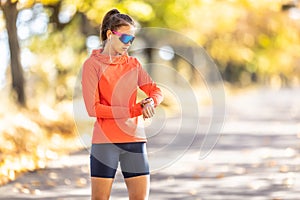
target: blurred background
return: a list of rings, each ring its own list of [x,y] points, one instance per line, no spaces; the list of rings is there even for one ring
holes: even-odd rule
[[[140,27],[155,27],[171,29],[189,38],[202,47],[213,60],[221,75],[229,104],[229,119],[239,119],[256,121],[270,120],[272,124],[242,124],[239,120],[224,127],[224,132],[242,134],[246,130],[252,130],[257,133],[266,132],[282,134],[286,133],[292,137],[287,138],[286,146],[282,146],[284,155],[297,159],[293,173],[299,172],[299,118],[300,50],[300,2],[296,0],[262,0],[258,1],[248,0],[143,0],[84,0],[1,0],[0,9],[0,87],[1,98],[0,115],[0,185],[4,185],[16,179],[24,172],[47,168],[47,162],[83,148],[82,142],[78,140],[78,136],[73,117],[73,101],[74,90],[82,64],[92,50],[100,47],[99,28],[104,14],[113,7],[130,15],[138,22]],[[142,53],[146,63],[167,62],[194,86],[201,85],[190,64],[176,57],[161,54],[155,49],[145,49]],[[276,160],[268,160],[266,167],[278,167],[280,173],[289,172],[291,168],[284,164],[279,164]],[[295,176],[290,174],[279,183],[289,187],[295,184],[289,176]],[[172,98],[167,97],[163,105],[166,109],[172,109]],[[223,178],[230,169],[221,169],[214,178]],[[226,141],[233,145],[237,144],[244,139],[240,136]],[[195,199],[200,198],[196,189],[186,192]],[[246,173],[246,167],[236,168],[238,174]],[[159,74],[152,72],[151,66],[146,69],[156,79]],[[258,146],[260,139],[253,138],[253,148]],[[14,185],[18,191],[24,191],[24,185]],[[291,122],[291,126],[281,126],[280,121]],[[209,104],[209,99],[202,98],[200,103]],[[139,39],[149,43],[154,42],[145,37]],[[89,183],[79,179],[78,185]],[[171,52],[172,45],[165,47]],[[193,175],[191,179],[199,178],[198,175]],[[255,184],[248,187],[253,188],[259,187]],[[274,127],[270,130],[263,128],[267,127]],[[180,46],[188,51],[188,47]],[[166,180],[174,180],[168,176]],[[253,128],[258,125],[258,130]]]

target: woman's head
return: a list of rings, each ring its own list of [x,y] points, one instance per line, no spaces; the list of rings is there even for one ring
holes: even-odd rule
[[[113,9],[109,11],[108,11],[104,17],[102,23],[100,32],[102,42],[104,42],[111,36],[112,32],[113,31],[117,31],[123,26],[127,26],[131,28],[133,28],[135,27],[135,23],[133,19],[128,15],[126,14],[121,14],[117,9]]]
[[[134,38],[135,27],[135,23],[133,19],[129,16],[125,14],[121,14],[117,9],[113,9],[109,11],[108,11],[104,17],[101,27],[101,31],[100,33],[101,39],[103,43],[103,49],[104,47],[103,53],[107,53],[110,55],[116,55],[125,53],[128,49],[132,42]]]

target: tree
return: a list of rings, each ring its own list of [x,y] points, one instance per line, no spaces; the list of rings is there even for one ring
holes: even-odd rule
[[[25,1],[21,2],[17,0],[8,0],[4,1],[0,0],[0,8],[3,12],[6,25],[6,29],[8,34],[8,38],[10,54],[10,63],[12,82],[12,92],[17,104],[23,107],[27,107],[26,106],[25,79],[23,69],[21,62],[21,52],[19,40],[17,32],[18,27],[17,26],[17,21],[18,15],[22,9],[27,8],[31,8],[37,3],[34,1]],[[67,25],[71,23],[71,21],[68,23],[61,23],[58,18],[59,13],[61,8],[62,1],[52,0],[47,1],[40,1],[46,8],[50,10],[50,19],[49,23],[52,23],[56,31],[62,31]],[[84,28],[88,27],[88,23],[85,23]]]
[[[41,0],[37,1],[27,0],[20,1],[16,0],[1,0],[0,7],[5,15],[11,53],[11,61],[13,88],[17,95],[19,104],[25,105],[24,82],[23,73],[20,61],[20,50],[18,42],[16,22],[18,13],[22,14],[22,9],[28,9],[33,11],[36,6],[42,7],[41,13],[47,15],[47,29],[42,38],[40,34],[32,35],[21,48],[29,49],[35,56],[35,63],[30,66],[30,70],[25,73],[33,76],[26,81],[28,96],[33,96],[37,93],[44,98],[46,92],[52,96],[56,91],[56,100],[59,101],[66,98],[72,97],[72,79],[76,74],[86,56],[86,49],[85,40],[90,36],[99,35],[99,26],[104,15],[108,10],[115,7],[121,11],[128,14],[138,21],[141,27],[157,27],[170,28],[180,32],[185,36],[190,37],[203,47],[212,57],[216,62],[224,78],[231,83],[237,83],[250,84],[254,81],[261,82],[268,81],[268,76],[276,76],[280,73],[287,77],[292,77],[298,80],[299,71],[297,63],[299,59],[298,50],[300,46],[299,30],[300,24],[289,20],[279,2],[270,5],[267,1],[255,1],[245,0],[236,2],[191,0],[168,0],[164,1],[154,0],[137,1],[133,0],[111,0],[103,1],[87,0],[83,1],[55,0]],[[150,63],[155,62],[155,58],[151,49],[143,51]],[[144,36],[143,41],[152,45],[151,37]],[[171,45],[179,45],[176,40]],[[35,90],[32,95],[29,90]],[[61,19],[66,14],[67,18]],[[29,99],[26,105],[30,105]]]
[[[3,3],[1,2],[0,6],[3,11],[6,22],[6,26],[8,34],[9,43],[10,55],[11,70],[12,82],[12,88],[14,91],[17,97],[17,103],[22,106],[26,106],[26,99],[24,89],[25,82],[23,74],[23,70],[21,65],[20,56],[20,48],[17,33],[17,29],[16,24],[18,13],[17,5],[17,1],[13,2],[9,0]]]

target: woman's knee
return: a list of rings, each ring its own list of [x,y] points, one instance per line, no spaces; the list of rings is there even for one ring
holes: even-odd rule
[[[133,194],[129,195],[129,200],[148,200],[148,195],[146,194]]]
[[[101,194],[92,194],[92,196],[91,200],[109,200],[110,196],[111,195]]]

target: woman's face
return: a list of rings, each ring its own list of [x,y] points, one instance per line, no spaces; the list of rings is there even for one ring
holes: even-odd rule
[[[130,46],[131,46],[131,42],[129,42],[126,44],[123,43],[120,39],[121,35],[124,34],[130,35],[129,38],[128,36],[124,36],[126,37],[130,39],[131,38],[130,36],[134,36],[135,30],[136,29],[132,26],[121,26],[116,32],[112,32],[111,35],[111,43],[112,53],[116,55],[118,54],[122,54],[126,53]]]

